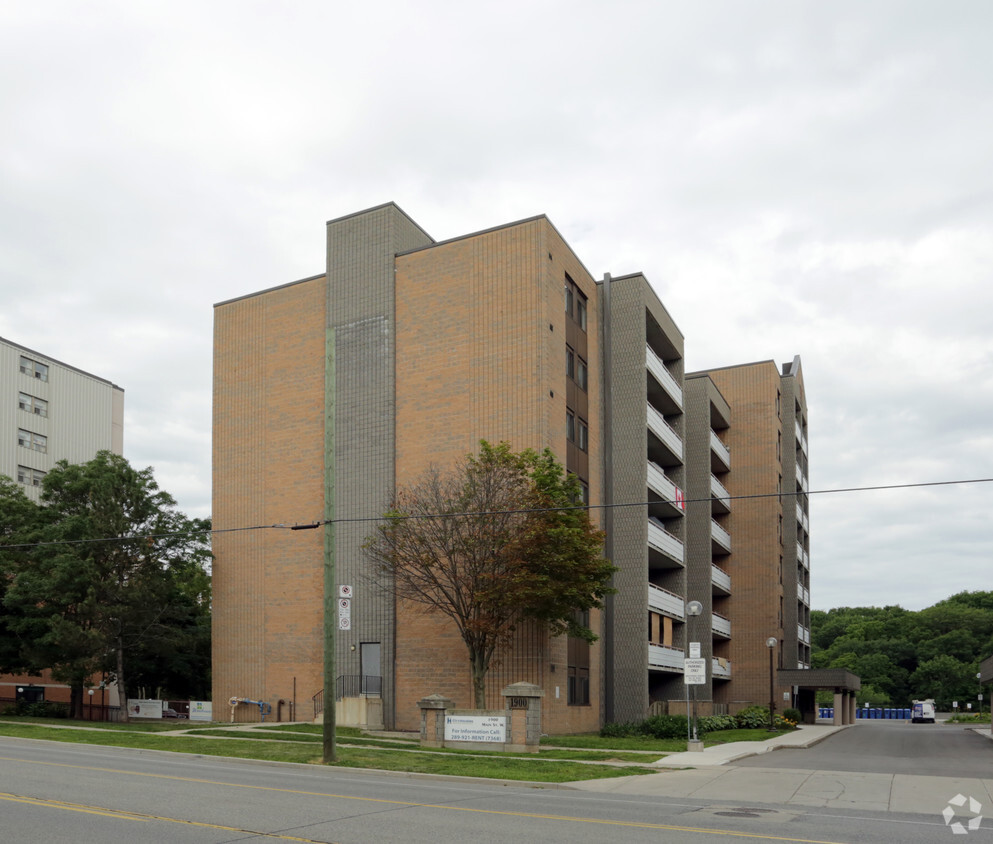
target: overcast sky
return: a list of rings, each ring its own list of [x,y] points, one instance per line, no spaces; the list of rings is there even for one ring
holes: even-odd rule
[[[993,170],[993,5],[988,2],[515,2],[144,2],[14,2],[0,5],[0,335],[108,379],[125,389],[125,455],[135,466],[154,466],[158,480],[190,515],[209,516],[213,303],[324,272],[324,222],[392,199],[438,241],[544,212],[595,276],[644,271],[686,337],[686,370],[801,355],[808,395],[812,490],[993,477]],[[966,589],[991,589],[993,484],[811,496],[813,607],[899,604],[916,610]]]

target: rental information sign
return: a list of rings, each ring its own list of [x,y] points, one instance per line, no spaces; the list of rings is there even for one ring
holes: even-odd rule
[[[490,742],[501,743],[506,742],[506,716],[472,715],[445,715],[444,741]]]

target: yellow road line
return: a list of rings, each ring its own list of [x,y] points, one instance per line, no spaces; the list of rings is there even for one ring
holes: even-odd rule
[[[451,806],[383,798],[376,798],[227,782],[163,774],[146,773],[91,766],[21,759],[10,757],[0,757],[0,761],[6,761],[108,773],[121,774],[132,777],[142,777],[251,790],[393,805],[414,808],[423,808],[444,811],[455,811],[512,817],[648,829],[664,831],[681,831],[712,835],[733,836],[768,841],[789,842],[793,844],[845,844],[841,842],[766,835],[767,834],[643,822],[625,821],[487,809],[459,806]],[[231,828],[148,815],[144,817],[227,830]],[[289,839],[310,844],[327,844],[324,842],[312,842],[308,839]],[[272,837],[285,837],[271,833]],[[268,833],[255,832],[261,836]]]
[[[74,811],[119,819],[144,822],[159,821],[212,829],[297,842],[304,844],[328,844],[328,842],[293,836],[280,833],[274,833],[162,816],[65,802],[55,800],[35,798],[7,793],[0,793],[0,800],[15,802],[46,808]]]
[[[6,793],[0,793],[0,800],[21,803],[48,808],[54,808],[122,819],[140,821],[145,820],[131,814],[110,809],[87,806],[46,799],[34,798]]]

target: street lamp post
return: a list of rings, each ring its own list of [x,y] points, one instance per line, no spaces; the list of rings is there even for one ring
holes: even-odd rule
[[[982,673],[977,673],[976,676],[978,684],[978,703],[980,717],[982,715],[983,709],[982,677]]]
[[[769,662],[770,670],[769,677],[770,703],[769,707],[770,713],[770,730],[775,730],[775,720],[774,718],[775,706],[774,669],[774,652],[778,640],[774,637],[769,637],[766,641],[766,645],[769,650]]]

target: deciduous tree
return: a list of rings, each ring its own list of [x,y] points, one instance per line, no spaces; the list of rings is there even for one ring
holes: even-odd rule
[[[22,657],[33,669],[50,668],[55,677],[71,684],[73,714],[81,714],[83,688],[89,677],[100,670],[112,671],[123,699],[128,696],[128,657],[140,649],[162,661],[174,651],[176,627],[170,625],[180,591],[176,577],[181,572],[205,574],[209,556],[209,523],[190,519],[176,510],[174,499],[158,487],[150,468],[136,470],[121,456],[102,451],[85,465],[60,461],[43,479],[38,537],[44,541],[15,567],[3,602],[16,611],[8,624],[22,639]]]
[[[576,478],[565,473],[550,451],[513,453],[506,442],[493,446],[484,441],[477,456],[468,456],[446,472],[434,467],[416,482],[396,491],[383,523],[367,541],[366,550],[398,598],[447,616],[456,626],[467,649],[476,708],[485,708],[485,678],[497,649],[507,644],[519,624],[528,618],[538,621],[553,635],[569,634],[593,642],[597,637],[582,621],[584,611],[602,606],[614,568],[601,554],[603,535],[590,521]]]

